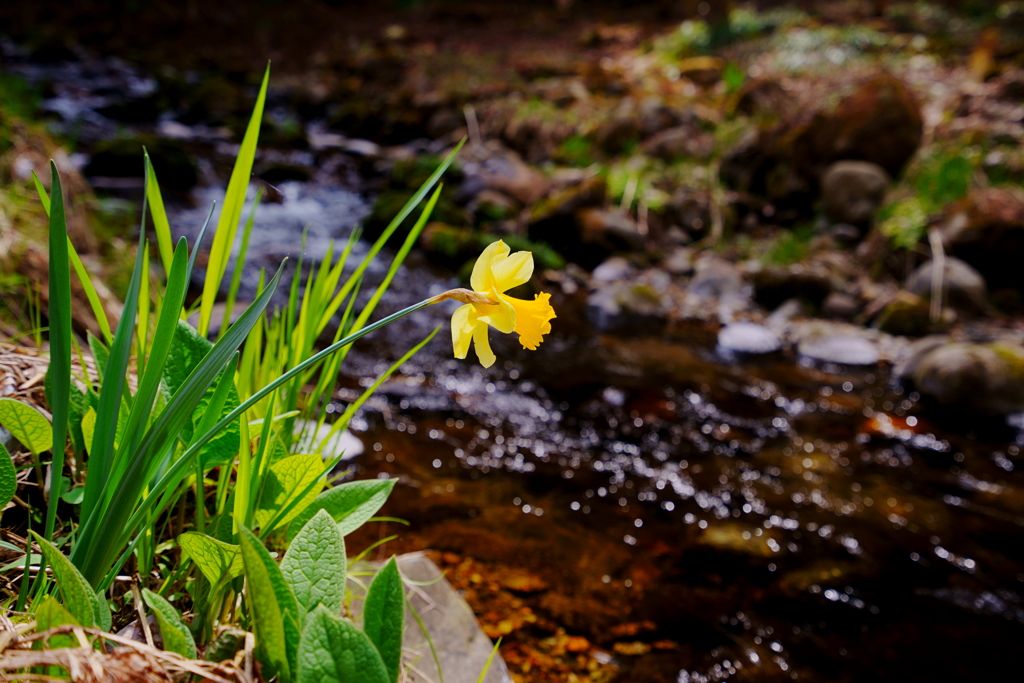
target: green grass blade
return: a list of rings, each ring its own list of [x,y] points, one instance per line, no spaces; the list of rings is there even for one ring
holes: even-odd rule
[[[212,310],[219,288],[224,276],[243,208],[256,151],[257,142],[266,98],[270,68],[268,64],[252,116],[247,127],[226,192],[224,202],[209,257],[207,276],[205,280],[201,298],[200,317],[198,329],[201,335],[206,336],[208,332]]]
[[[71,298],[68,241],[62,188],[56,165],[51,160],[51,172],[53,195],[51,202],[49,237],[49,327],[51,389],[52,441],[51,487],[44,528],[44,538],[51,539],[54,526],[57,506],[60,496],[62,476],[70,410],[71,368]]]
[[[158,249],[165,273],[170,273],[173,257],[173,242],[169,223],[165,209],[155,170],[152,165],[150,157],[144,147],[144,156],[147,174],[146,185],[146,192],[157,240]]]

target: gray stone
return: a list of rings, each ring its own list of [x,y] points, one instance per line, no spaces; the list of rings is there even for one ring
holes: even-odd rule
[[[668,255],[663,264],[663,268],[669,273],[673,275],[688,275],[694,271],[693,257],[694,250],[684,247],[677,247]]]
[[[961,411],[999,416],[1024,411],[1024,347],[996,343],[986,344],[946,343],[935,345],[918,359],[911,376],[918,391],[945,407]]]
[[[671,282],[669,275],[659,270],[648,270],[635,279],[611,282],[592,292],[587,300],[587,315],[592,324],[599,330],[604,332],[628,327],[642,328],[660,325],[665,321],[670,307],[670,302],[668,292]]]
[[[832,292],[827,296],[822,304],[822,312],[827,316],[840,319],[849,320],[855,317],[860,310],[861,306],[856,297],[844,292]]]
[[[956,310],[977,313],[984,312],[987,308],[987,287],[984,279],[980,273],[962,260],[952,257],[946,257],[942,273],[943,303]],[[926,300],[930,300],[932,292],[932,281],[935,261],[929,260],[917,268],[908,279],[906,290]]]
[[[409,605],[421,619],[437,653],[446,683],[476,683],[492,651],[493,644],[481,629],[469,605],[461,598],[434,563],[424,553],[411,553],[397,557],[398,567],[409,588]],[[428,641],[412,613],[407,609],[403,643],[404,661],[415,666],[415,671],[410,669],[410,680],[419,683],[433,683],[440,680]],[[511,683],[512,679],[501,656],[496,654],[483,681],[487,683]],[[349,587],[353,594],[352,610],[356,623],[362,623],[361,614],[366,587],[370,581],[357,583],[350,578]]]
[[[863,337],[851,336],[833,336],[819,339],[804,341],[799,344],[798,350],[801,355],[816,361],[849,365],[874,365],[879,361],[880,355],[875,345]]]
[[[891,181],[887,172],[878,165],[863,161],[839,161],[830,165],[823,175],[821,184],[823,208],[826,215],[835,222],[862,225],[869,223],[881,206],[887,189]]]
[[[624,258],[620,257],[610,257],[594,269],[591,276],[593,282],[598,283],[603,283],[612,282],[624,279],[632,273],[633,269],[632,265]]]
[[[735,265],[721,258],[712,256],[707,256],[697,261],[695,265],[695,274],[687,290],[688,296],[701,300],[707,300],[721,297],[727,295],[740,295],[744,290],[744,283],[742,275]]]
[[[718,335],[718,345],[720,350],[729,352],[747,354],[768,354],[779,350],[782,345],[777,334],[765,326],[750,322],[738,322],[723,326]]]

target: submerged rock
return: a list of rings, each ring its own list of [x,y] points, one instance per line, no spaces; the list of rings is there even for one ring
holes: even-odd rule
[[[777,334],[765,326],[750,322],[737,322],[724,326],[718,334],[718,346],[721,351],[744,354],[768,354],[779,350],[783,344]]]
[[[840,161],[829,166],[822,179],[822,201],[824,213],[834,222],[856,225],[867,225],[881,206],[891,179],[884,169],[874,163],[861,161]]]
[[[873,343],[863,337],[851,336],[834,336],[805,341],[799,344],[798,350],[801,355],[819,362],[866,366],[875,364],[879,361],[880,355],[878,350]]]

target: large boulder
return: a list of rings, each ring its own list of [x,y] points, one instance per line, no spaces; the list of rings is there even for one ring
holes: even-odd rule
[[[919,147],[923,132],[923,121],[918,101],[908,86],[891,74],[879,73],[853,84],[847,93],[836,100],[831,98],[807,120],[791,129],[789,136],[792,157],[799,166],[808,169],[821,169],[838,160],[862,160],[877,164],[891,176],[897,176]]]
[[[897,369],[904,378],[910,379],[921,394],[940,406],[952,410],[996,416],[1001,416],[1024,411],[1024,348],[1016,345],[997,343],[980,344],[947,342],[940,338],[925,339],[910,360]]]
[[[777,208],[776,220],[794,218],[806,213],[829,166],[840,161],[863,161],[875,164],[891,177],[897,176],[919,147],[923,131],[923,122],[917,98],[902,81],[887,73],[877,73],[858,79],[847,74],[836,74],[834,82],[811,90],[819,95],[799,106],[794,97],[776,114],[780,121],[777,125],[747,134],[724,156],[720,167],[723,182],[736,189],[768,200]]]
[[[862,161],[839,161],[829,166],[823,176],[821,184],[822,206],[826,216],[834,222],[862,226],[869,224],[881,206],[890,182],[890,177],[883,168],[874,163]]]
[[[948,208],[939,229],[946,250],[961,259],[981,273],[991,290],[1010,288],[1024,291],[1024,279],[1020,274],[1020,266],[1024,257],[1024,193],[1016,189],[1000,188],[976,189]]]

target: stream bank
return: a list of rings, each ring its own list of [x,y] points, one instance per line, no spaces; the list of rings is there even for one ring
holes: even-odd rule
[[[398,477],[399,489],[385,513],[412,522],[381,553],[432,548],[467,597],[520,680],[789,680],[982,678],[1012,669],[1022,627],[1020,431],[1020,347],[1024,331],[1012,261],[1024,215],[1017,187],[1021,123],[1013,14],[984,74],[984,23],[895,4],[880,17],[854,3],[829,3],[830,13],[744,11],[733,21],[736,39],[719,49],[700,23],[680,17],[607,23],[548,15],[534,39],[489,52],[486,40],[524,22],[497,9],[431,9],[368,29],[362,42],[310,54],[301,65],[284,63],[267,118],[257,173],[272,202],[261,210],[258,265],[292,254],[306,225],[310,258],[363,220],[370,234],[457,139],[473,136],[422,244],[382,304],[382,314],[457,284],[459,272],[494,235],[536,250],[539,289],[551,292],[558,315],[551,338],[534,354],[495,338],[501,364],[488,372],[451,359],[447,340],[438,338],[389,382],[353,425],[367,452],[352,463],[357,477]],[[159,73],[76,49],[45,63],[37,48],[5,44],[5,69],[36,85],[59,130],[78,139],[81,171],[107,197],[138,197],[137,146],[148,135],[158,174],[179,192],[171,201],[174,228],[194,231],[224,179],[258,70],[221,77],[213,69]],[[436,309],[406,320],[352,353],[337,398],[339,408],[371,377],[451,313]],[[945,266],[930,265],[929,227],[942,239]],[[930,308],[934,270],[943,272],[945,306]],[[382,525],[360,532],[355,548],[397,531]]]

